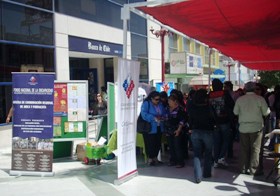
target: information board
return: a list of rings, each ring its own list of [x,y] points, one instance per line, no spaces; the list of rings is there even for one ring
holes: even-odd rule
[[[70,141],[76,138],[87,138],[88,113],[88,81],[72,80],[74,81],[55,81],[54,88],[54,125],[53,123],[54,131],[54,135],[55,141],[63,141],[68,140]]]

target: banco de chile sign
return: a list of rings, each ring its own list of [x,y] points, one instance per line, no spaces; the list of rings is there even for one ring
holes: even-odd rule
[[[106,42],[81,38],[72,36],[69,36],[69,49],[70,51],[74,51],[81,52],[98,54],[109,55],[117,56],[121,57],[123,52],[123,48],[121,44],[117,44]]]

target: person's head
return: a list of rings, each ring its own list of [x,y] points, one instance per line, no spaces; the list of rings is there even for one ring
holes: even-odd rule
[[[160,101],[160,93],[156,91],[154,91],[150,92],[150,93],[146,99],[147,100],[153,101],[151,102],[155,105],[157,105]]]
[[[260,95],[258,96],[263,96],[263,88],[262,84],[259,83],[255,83],[255,89],[254,90],[255,94]]]
[[[245,95],[244,94],[244,92],[242,88],[238,88],[236,92],[237,92],[239,96]]]
[[[191,99],[193,99],[194,93],[195,95],[196,90],[192,89],[191,89],[188,94],[188,98]]]
[[[162,102],[164,103],[167,102],[168,96],[166,92],[165,91],[161,91],[160,94],[161,103]]]
[[[97,101],[102,101],[102,97],[100,93],[99,93],[96,95]]]
[[[224,90],[229,91],[229,92],[233,91],[233,85],[231,81],[225,81],[224,84]]]
[[[183,94],[180,90],[174,89],[172,89],[170,93],[171,96],[173,94],[177,96],[179,104],[182,106],[184,106],[184,98]]]
[[[178,102],[178,98],[175,94],[171,94],[168,98],[168,104],[170,108],[174,108],[178,107],[179,103]]]
[[[250,82],[252,81],[248,82],[247,82],[244,87],[244,90],[247,92],[254,92],[255,88],[255,82]]]
[[[207,104],[208,102],[208,97],[207,90],[205,89],[200,89],[196,91],[194,97],[194,102],[196,105]]]
[[[213,91],[219,91],[223,90],[223,84],[219,79],[215,78],[214,80],[213,78],[212,85]]]

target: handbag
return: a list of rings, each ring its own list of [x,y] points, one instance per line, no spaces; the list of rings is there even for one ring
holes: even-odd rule
[[[142,134],[145,133],[149,133],[151,130],[151,124],[147,121],[146,121],[142,118],[141,113],[140,113],[137,120],[137,132]]]
[[[137,120],[137,132],[142,134],[145,133],[149,133],[151,130],[151,124],[147,121],[142,118],[141,113],[140,111],[140,113]],[[149,111],[150,104],[148,101],[148,109]]]

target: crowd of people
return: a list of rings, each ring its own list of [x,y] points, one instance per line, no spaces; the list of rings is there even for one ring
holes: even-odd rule
[[[210,92],[204,89],[192,90],[188,93],[182,93],[181,91],[173,89],[168,97],[165,92],[160,92],[152,91],[143,102],[141,109],[141,114],[143,119],[151,123],[151,130],[147,133],[143,133],[148,165],[153,166],[163,163],[158,158],[162,137],[166,139],[169,152],[168,166],[174,166],[177,168],[181,168],[185,166],[185,159],[187,159],[189,151],[193,151],[194,178],[196,183],[200,183],[203,178],[210,178],[212,175],[212,168],[228,168],[228,160],[234,156],[233,145],[235,141],[239,141],[240,151],[238,156],[239,162],[239,172],[243,174],[254,175],[263,175],[263,169],[262,158],[264,143],[264,134],[276,128],[279,128],[280,110],[280,86],[276,85],[273,92],[268,92],[266,87],[260,83],[250,82],[245,84],[244,89],[239,89],[233,92],[233,85],[229,80],[223,83],[218,79],[212,80],[212,88]],[[273,150],[275,140],[271,139],[269,147],[269,150]]]

